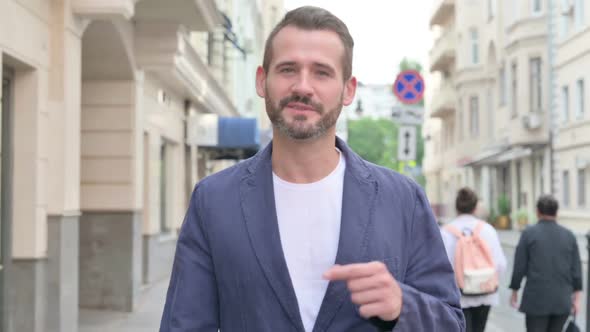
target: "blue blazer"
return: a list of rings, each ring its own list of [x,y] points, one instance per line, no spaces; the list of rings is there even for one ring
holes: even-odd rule
[[[255,156],[232,167],[202,180],[196,186],[179,236],[171,278],[160,328],[160,332],[215,332],[219,329],[224,332],[305,332],[299,312],[298,305],[281,245],[274,199],[271,161],[272,143]],[[456,285],[452,268],[446,255],[440,233],[426,198],[420,187],[408,178],[363,160],[338,138],[336,144],[346,158],[341,227],[336,263],[345,264],[374,261],[383,261],[400,285],[403,293],[403,304],[401,314],[395,325],[395,331],[424,332],[441,331],[448,332],[465,331],[463,315],[459,303],[460,294]],[[362,318],[351,301],[345,282],[331,282],[328,287],[312,332],[380,331],[375,321]]]

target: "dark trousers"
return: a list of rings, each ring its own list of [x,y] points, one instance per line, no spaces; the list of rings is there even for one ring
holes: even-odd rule
[[[490,309],[490,305],[481,305],[483,306],[464,308],[462,309],[465,317],[466,323],[466,332],[484,332],[487,321],[488,316]]]
[[[561,332],[566,321],[569,315],[568,314],[560,315],[546,315],[540,316],[530,315],[526,314],[526,326],[527,332]]]

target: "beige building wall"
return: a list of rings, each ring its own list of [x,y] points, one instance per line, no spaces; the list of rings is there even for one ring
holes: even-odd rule
[[[11,225],[11,265],[1,271],[10,275],[10,290],[19,293],[18,302],[8,296],[0,297],[3,306],[13,308],[11,319],[17,331],[75,332],[79,306],[131,311],[136,305],[139,285],[166,277],[173,256],[176,230],[181,226],[191,190],[197,180],[197,147],[187,145],[187,125],[187,116],[203,112],[217,112],[225,117],[238,115],[229,97],[207,67],[207,58],[192,47],[187,36],[190,31],[211,31],[222,22],[214,1],[175,1],[166,12],[158,11],[157,2],[125,0],[108,2],[92,0],[52,1],[0,0],[0,73],[10,74],[13,94],[1,98],[10,98],[13,121],[13,167],[11,193],[11,220],[1,220]],[[162,205],[165,207],[165,231],[160,218]],[[163,161],[167,166],[161,181]],[[161,191],[160,182],[165,183],[165,192]],[[165,153],[161,156],[163,142],[166,146]]]
[[[590,32],[588,28],[590,21],[590,7],[586,2],[582,11],[576,2],[569,8],[565,8],[563,4],[559,7],[560,13],[567,13],[561,16],[558,22],[557,52],[555,67],[557,79],[556,95],[557,101],[557,124],[558,132],[555,142],[555,151],[557,163],[557,196],[561,203],[560,220],[574,230],[581,232],[586,232],[590,218],[590,199],[588,195],[590,188],[590,137],[588,133],[590,129],[590,119],[588,103],[590,97],[588,68],[590,68]]]
[[[161,156],[162,145],[166,143],[166,149],[164,153],[165,163],[170,167],[165,171],[166,191],[166,219],[170,228],[175,229],[180,227],[187,202],[185,183],[187,172],[185,166],[184,123],[185,119],[184,106],[180,97],[159,83],[154,77],[148,76],[144,85],[143,107],[145,115],[144,133],[147,137],[146,162],[144,169],[147,174],[147,185],[145,189],[148,194],[144,210],[144,234],[152,235],[161,232],[160,215],[162,205],[160,179],[162,163]],[[162,92],[166,93],[166,100],[159,102],[158,97]]]
[[[496,208],[498,196],[503,192],[510,197],[513,211],[525,207],[532,215],[535,200],[541,193],[550,190],[549,171],[549,130],[548,83],[549,69],[547,58],[547,17],[545,11],[549,1],[542,1],[539,11],[533,10],[533,1],[493,1],[447,0],[434,2],[434,8],[430,23],[435,37],[430,59],[430,69],[442,77],[441,87],[433,92],[432,103],[428,105],[430,116],[441,120],[441,131],[437,135],[433,133],[433,145],[440,145],[441,170],[439,178],[434,172],[426,186],[434,186],[428,192],[441,193],[435,196],[444,206],[445,217],[452,217],[454,213],[454,199],[457,188],[468,185],[477,191],[487,210]],[[540,80],[540,96],[536,105],[531,101],[537,92],[533,83]],[[540,60],[540,72],[533,75],[532,59]],[[453,39],[456,43],[455,52],[445,50]],[[445,54],[452,59],[451,64],[440,65]],[[452,89],[446,89],[445,81],[451,83]],[[503,186],[504,173],[508,182]],[[529,127],[525,123],[538,123]]]
[[[264,46],[270,33],[275,26],[283,17],[286,11],[284,4],[284,0],[261,0],[262,4],[262,18],[263,24],[262,49],[260,61],[260,65],[262,65],[262,58],[264,54]],[[264,103],[259,103],[260,107],[259,126],[261,131],[271,129],[272,126],[266,112]]]
[[[49,128],[49,113],[51,105],[47,102],[49,90],[48,79],[50,72],[50,31],[48,23],[50,19],[50,4],[44,1],[29,3],[27,7],[15,1],[2,1],[0,5],[0,51],[3,65],[7,65],[14,70],[14,108],[21,111],[14,114],[14,126],[24,129],[14,133],[14,146],[13,219],[19,221],[13,225],[13,235],[23,240],[13,242],[12,253],[15,258],[36,258],[45,257],[47,250],[47,235],[46,216],[48,205],[46,192],[48,187],[48,147],[46,135]]]
[[[81,208],[86,211],[102,211],[133,210],[141,206],[141,201],[137,202],[134,179],[135,167],[134,161],[136,156],[134,135],[135,99],[135,83],[120,81],[84,81],[82,95],[82,130],[81,147],[82,153],[81,176]]]

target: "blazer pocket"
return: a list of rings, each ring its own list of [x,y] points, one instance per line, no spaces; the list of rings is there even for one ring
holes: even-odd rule
[[[396,279],[396,281],[399,277],[398,274],[399,272],[398,267],[399,261],[398,257],[390,257],[381,260],[387,267],[389,271]]]

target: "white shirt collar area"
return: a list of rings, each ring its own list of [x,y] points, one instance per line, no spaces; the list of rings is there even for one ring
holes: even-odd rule
[[[273,179],[276,184],[286,188],[298,190],[314,190],[325,185],[328,182],[340,178],[345,169],[346,162],[344,157],[341,151],[337,147],[336,149],[339,154],[339,161],[335,169],[328,175],[322,179],[315,182],[309,183],[294,183],[281,179],[273,170]]]

